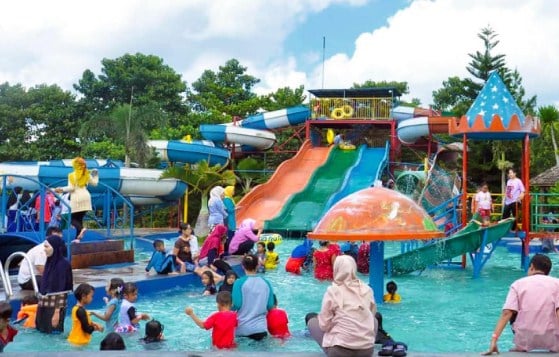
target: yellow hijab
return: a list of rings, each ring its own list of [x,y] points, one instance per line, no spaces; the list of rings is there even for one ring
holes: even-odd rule
[[[69,182],[74,186],[83,187],[87,186],[89,182],[90,178],[90,173],[87,167],[86,163],[84,159],[80,157],[77,157],[73,160],[72,164],[74,171],[69,174],[68,177]]]
[[[227,197],[232,198],[234,194],[235,187],[233,186],[227,186],[226,188],[225,186],[224,193],[225,197]]]

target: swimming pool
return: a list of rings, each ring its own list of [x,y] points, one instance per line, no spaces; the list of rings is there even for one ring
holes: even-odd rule
[[[407,342],[410,351],[425,352],[480,352],[487,348],[495,324],[499,316],[510,283],[525,274],[520,268],[520,258],[518,254],[509,253],[505,247],[499,247],[484,269],[480,279],[472,279],[472,269],[429,269],[419,274],[395,277],[403,302],[396,305],[379,305],[379,311],[384,315],[384,328],[397,340]],[[174,289],[153,293],[140,290],[140,295],[136,304],[139,311],[148,313],[165,324],[165,334],[167,341],[158,345],[142,345],[137,342],[141,334],[126,336],[125,340],[128,350],[160,349],[167,351],[208,351],[210,347],[210,332],[198,328],[184,313],[185,306],[192,306],[199,317],[204,318],[216,310],[215,297],[203,297],[201,287],[193,289]],[[320,350],[313,340],[304,336],[304,317],[307,312],[319,310],[323,293],[329,284],[315,281],[310,274],[296,276],[285,273],[283,266],[291,251],[300,241],[286,241],[276,247],[282,263],[279,269],[265,274],[272,284],[281,308],[287,309],[290,320],[290,329],[294,336],[286,341],[269,338],[262,343],[242,339],[238,341],[240,351],[304,351],[315,352]],[[78,348],[70,346],[65,339],[71,325],[70,319],[66,318],[66,335],[44,335],[34,331],[21,330],[15,341],[6,348],[6,352],[25,351],[48,351],[97,350],[104,334],[94,333],[91,344]],[[506,328],[500,341],[501,349],[506,350],[512,346],[512,332]],[[387,255],[399,252],[399,244],[388,243],[386,247]],[[559,264],[559,255],[551,255],[554,265]],[[103,309],[98,304],[90,309]],[[553,269],[551,275],[558,276]],[[369,277],[361,276],[365,281]]]

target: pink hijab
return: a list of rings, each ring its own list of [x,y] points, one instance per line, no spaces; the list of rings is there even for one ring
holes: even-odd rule
[[[220,250],[221,242],[222,237],[227,234],[227,229],[223,224],[218,224],[212,231],[206,239],[203,244],[200,250],[199,259],[202,259],[208,256],[209,251],[213,249],[217,249],[218,255]]]

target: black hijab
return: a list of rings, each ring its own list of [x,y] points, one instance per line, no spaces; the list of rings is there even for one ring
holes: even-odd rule
[[[230,276],[235,276],[235,278],[238,278],[238,275],[232,270],[228,270],[226,274],[222,284],[219,289],[219,292],[224,291],[228,291],[232,293],[233,285],[234,284],[229,284],[228,281],[227,281]]]
[[[53,255],[47,258],[44,271],[41,282],[40,291],[41,294],[45,294],[66,291],[73,290],[73,278],[71,266],[68,260],[64,257],[66,252],[66,246],[62,238],[56,235],[51,235],[45,240],[50,244],[53,249]]]

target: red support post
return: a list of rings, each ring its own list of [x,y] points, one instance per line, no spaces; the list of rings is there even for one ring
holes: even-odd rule
[[[526,133],[523,144],[522,169],[522,180],[525,186],[525,193],[524,198],[522,204],[522,227],[525,234],[525,243],[524,248],[526,257],[530,256],[529,255],[530,247],[530,238],[529,234],[530,230],[530,144],[529,135]]]
[[[467,142],[467,138],[466,134],[463,134],[463,149],[462,158],[463,162],[462,177],[462,221],[461,223],[463,227],[466,224],[467,220],[467,173],[468,165]]]

